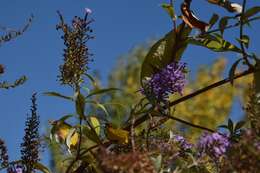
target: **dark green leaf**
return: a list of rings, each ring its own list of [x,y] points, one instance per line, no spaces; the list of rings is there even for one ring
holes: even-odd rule
[[[224,17],[220,20],[219,24],[219,28],[221,33],[222,36],[223,34],[225,29],[228,23],[228,21],[229,17]]]
[[[219,17],[217,14],[213,14],[209,22],[210,28],[218,21]]]
[[[154,44],[146,56],[141,69],[141,83],[143,87],[143,82],[146,77],[150,77],[161,69],[168,65],[170,63],[175,61],[179,61],[183,52],[186,48],[188,44],[187,39],[187,37],[191,31],[190,27],[186,27],[184,23],[180,25],[177,27],[176,32],[173,30],[168,33],[161,39]]]
[[[232,120],[230,119],[228,119],[228,129],[229,129],[232,134],[233,132],[234,125]]]
[[[231,85],[233,85],[235,73],[236,71],[236,69],[238,65],[242,59],[241,58],[236,61],[235,62],[232,66],[229,72],[229,77]]]
[[[85,106],[85,98],[79,91],[76,95],[76,102],[75,107],[76,105],[76,111],[78,115],[82,118],[84,118]]]
[[[260,6],[255,6],[257,7],[253,7],[247,10],[244,14],[244,18],[246,19],[250,17],[255,15],[256,14],[260,12]]]
[[[116,91],[121,89],[115,88],[107,88],[105,89],[97,89],[93,91],[88,95],[87,96],[86,98],[88,98],[92,96],[101,94],[106,93],[112,91]]]
[[[244,36],[243,34],[242,39],[237,39],[238,42],[240,42],[246,46],[247,49],[249,46],[250,39],[249,36],[245,35]]]
[[[246,122],[244,121],[240,121],[235,125],[235,129],[234,130],[236,131],[240,129],[244,126]]]
[[[69,100],[72,100],[73,102],[73,98],[68,96],[65,96],[59,93],[55,92],[45,92],[44,95],[57,97],[62,98]]]

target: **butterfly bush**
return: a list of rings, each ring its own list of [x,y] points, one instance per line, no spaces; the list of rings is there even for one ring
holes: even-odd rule
[[[186,83],[185,75],[184,70],[185,72],[186,63],[182,63],[175,62],[168,64],[165,68],[160,71],[152,76],[151,78],[147,80],[145,86],[141,90],[142,93],[149,96],[153,96],[156,100],[165,101],[169,98],[169,95],[177,92],[178,93],[182,95],[184,87]]]
[[[179,135],[174,134],[171,136],[171,140],[172,140],[176,143],[177,143],[180,148],[185,151],[190,150],[193,146],[192,144],[188,143],[188,142],[184,137]]]
[[[217,132],[211,134],[207,133],[204,133],[200,138],[198,144],[199,155],[201,156],[205,154],[209,155],[210,156],[214,159],[217,159],[224,155],[226,153],[228,146],[229,148],[230,143],[227,136],[219,133]]]

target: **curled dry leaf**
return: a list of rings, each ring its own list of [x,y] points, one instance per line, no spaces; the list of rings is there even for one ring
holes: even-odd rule
[[[230,12],[234,13],[232,12],[241,13],[242,11],[242,6],[240,4],[236,3],[231,3],[230,1],[226,0],[207,0],[208,2],[222,7],[229,11]]]
[[[197,28],[201,30],[201,32],[204,32],[208,30],[209,26],[210,25],[198,19],[190,9],[190,6],[191,0],[185,0],[184,3],[182,3],[181,7],[182,15],[183,13],[182,18],[185,23],[192,28]]]

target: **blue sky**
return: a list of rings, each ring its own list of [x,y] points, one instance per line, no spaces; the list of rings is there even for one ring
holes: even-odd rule
[[[0,21],[0,25],[15,28],[21,28],[31,14],[35,16],[32,25],[24,35],[12,41],[0,46],[0,63],[6,65],[6,73],[0,80],[6,79],[10,81],[14,80],[24,73],[30,79],[22,86],[8,91],[0,90],[0,103],[1,109],[0,120],[0,137],[6,141],[10,153],[11,159],[19,159],[19,148],[23,136],[24,122],[29,111],[31,102],[30,98],[33,92],[38,92],[38,111],[41,117],[41,131],[45,131],[48,119],[55,119],[68,113],[74,113],[74,105],[62,100],[44,96],[40,93],[47,91],[57,91],[67,94],[71,94],[68,88],[60,87],[57,81],[58,67],[62,62],[62,55],[63,43],[60,38],[61,34],[56,31],[55,27],[58,21],[57,10],[61,11],[67,21],[71,20],[74,15],[83,15],[85,6],[93,10],[92,16],[95,21],[92,26],[94,30],[94,34],[96,38],[89,43],[90,50],[94,55],[94,61],[90,66],[92,70],[99,70],[105,83],[106,77],[120,55],[126,54],[130,49],[139,44],[143,43],[152,38],[158,38],[171,29],[171,23],[167,15],[159,6],[163,2],[168,2],[161,0],[97,0],[44,0],[40,1],[30,0],[23,1],[19,0],[1,0]],[[210,64],[216,57],[223,56],[228,57],[229,62],[233,62],[238,56],[230,53],[222,54],[213,53],[207,50],[196,47],[190,47],[184,56],[183,61],[187,62],[192,72],[201,64]],[[224,10],[208,4],[203,0],[196,0],[196,4],[193,5],[194,10],[203,20],[208,21],[214,12],[220,12],[224,15],[227,14]],[[251,41],[253,44],[251,49],[259,54],[257,48],[260,43],[258,39],[260,35],[258,31],[260,23],[256,21],[254,27],[246,30],[252,36]],[[227,39],[239,33],[238,32],[231,31],[226,34]],[[248,6],[255,4],[260,5],[260,3],[256,1],[249,1]],[[177,8],[181,1],[177,0]],[[240,111],[232,111],[236,114]]]

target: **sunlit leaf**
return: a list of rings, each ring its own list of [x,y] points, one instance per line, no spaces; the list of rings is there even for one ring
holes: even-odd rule
[[[115,128],[110,124],[106,124],[105,132],[107,137],[109,140],[118,142],[120,144],[127,144],[129,141],[129,132],[125,130],[119,128]]]
[[[71,147],[75,147],[77,144],[79,139],[79,135],[76,130],[75,128],[71,128],[68,133],[66,137],[66,144],[69,149],[71,149]]]
[[[231,51],[241,53],[241,50],[237,47],[229,42],[223,39],[222,36],[215,33],[215,34],[210,35],[210,38],[209,36],[202,38],[190,38],[189,41],[192,44],[205,47],[212,50],[216,52],[224,52]]]
[[[98,135],[100,135],[100,123],[97,117],[94,116],[90,116],[89,118],[91,123],[97,134]]]

